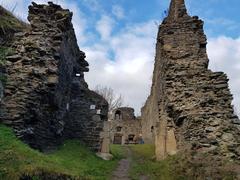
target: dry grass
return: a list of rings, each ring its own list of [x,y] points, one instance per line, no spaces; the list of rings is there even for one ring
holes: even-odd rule
[[[2,40],[0,41],[4,41],[3,40],[7,42],[12,38],[12,34],[16,32],[23,31],[23,30],[28,28],[28,24],[20,20],[16,17],[12,13],[1,6],[0,7],[0,37]],[[4,42],[0,42],[0,44],[2,43]]]
[[[0,24],[1,30],[5,33],[7,33],[7,30],[18,31],[23,29],[27,27],[27,24],[24,22],[20,20],[12,13],[1,6],[0,7]]]

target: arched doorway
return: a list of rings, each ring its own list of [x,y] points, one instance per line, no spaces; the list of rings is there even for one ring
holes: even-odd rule
[[[115,120],[121,120],[122,119],[122,115],[120,110],[117,110],[115,113]]]
[[[114,137],[113,144],[122,144],[122,134],[117,133],[113,135],[115,136]]]
[[[135,143],[135,135],[133,134],[129,134],[128,137],[128,143],[131,144]]]

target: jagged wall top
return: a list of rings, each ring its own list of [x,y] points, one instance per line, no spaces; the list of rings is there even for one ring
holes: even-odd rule
[[[72,20],[73,13],[71,12],[67,9],[62,9],[61,6],[55,4],[51,2],[48,2],[48,5],[41,4],[37,4],[33,2],[31,6],[29,6],[29,14],[28,19],[33,29],[41,29],[43,30],[47,28],[48,29],[52,27],[58,27],[60,30],[65,31],[71,28],[72,28],[71,20]]]
[[[172,0],[170,5],[169,14],[167,18],[169,20],[176,21],[180,18],[183,17],[188,16],[187,11],[185,4],[185,1],[183,0]]]
[[[199,20],[197,16],[189,17],[183,0],[172,0],[168,17],[165,18],[159,29],[156,48],[156,55],[153,76],[153,82],[151,92],[147,102],[142,111],[143,129],[148,129],[148,132],[143,131],[143,138],[146,134],[150,139],[152,135],[150,126],[155,126],[154,134],[157,160],[164,158],[169,154],[173,154],[180,150],[181,151],[193,150],[197,152],[207,152],[214,155],[213,157],[219,158],[228,157],[239,160],[240,154],[239,142],[240,132],[239,120],[233,113],[233,109],[231,104],[232,96],[228,87],[228,79],[225,73],[219,72],[213,72],[208,69],[208,57],[206,51],[207,40],[203,30],[203,21]]]
[[[29,15],[30,27],[26,32],[16,33],[11,47],[11,53],[6,58],[6,74],[7,80],[4,92],[4,97],[1,106],[0,122],[13,127],[17,137],[18,137],[32,147],[44,151],[49,151],[53,150],[65,140],[70,139],[77,139],[83,142],[93,150],[99,151],[101,147],[101,140],[100,133],[103,129],[104,121],[107,121],[107,113],[108,105],[105,99],[96,93],[89,90],[87,84],[84,79],[84,72],[88,71],[88,63],[85,59],[85,54],[79,49],[75,33],[71,21],[72,17],[72,13],[68,10],[63,9],[59,6],[49,2],[48,5],[39,5],[33,2],[29,9]],[[90,105],[95,105],[96,109],[90,109]],[[100,109],[101,114],[97,113]]]
[[[51,2],[48,2],[48,5],[42,4],[38,4],[34,2],[32,2],[32,4],[29,8],[29,14],[28,19],[30,23],[32,31],[39,32],[44,32],[45,34],[49,34],[49,32],[55,34],[54,37],[54,41],[61,41],[62,39],[62,33],[66,33],[67,31],[71,32],[71,35],[74,36],[75,41],[77,42],[72,23],[72,19],[73,13],[68,10],[69,9],[64,9],[59,5],[55,4]],[[78,62],[80,65],[80,70],[79,67],[77,71],[86,72],[90,71],[89,70],[88,66],[89,66],[88,62],[84,60],[86,57],[84,52],[77,50],[75,52],[79,58]],[[77,46],[78,47],[77,43],[73,43]],[[83,73],[80,74],[83,76]],[[77,69],[77,67],[74,68]]]

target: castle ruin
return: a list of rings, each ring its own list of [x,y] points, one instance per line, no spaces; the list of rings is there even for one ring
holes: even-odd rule
[[[78,139],[95,151],[99,151],[101,147],[101,139],[100,135],[103,130],[104,121],[107,121],[108,105],[105,99],[96,93],[88,89],[88,86],[84,79],[84,72],[88,71],[88,63],[85,59],[85,54],[79,49],[71,20],[73,14],[68,10],[63,9],[58,5],[49,2],[49,5],[41,5],[34,3],[29,7],[29,14],[28,19],[30,23],[30,28],[25,31],[15,34],[11,49],[14,52],[7,57],[6,68],[7,81],[4,90],[4,96],[1,103],[1,109],[0,120],[13,128],[17,136],[32,147],[44,151],[49,151],[54,149],[66,139]]]
[[[207,40],[203,30],[203,21],[196,16],[192,17],[188,15],[184,0],[172,0],[170,6],[169,13],[160,26],[157,39],[155,63],[152,82],[151,93],[142,109],[142,129],[143,137],[150,143],[155,143],[156,149],[156,156],[158,160],[164,159],[168,155],[174,154],[180,151],[208,152],[215,156],[223,157],[240,160],[240,122],[238,118],[234,113],[231,103],[233,98],[228,87],[228,77],[222,72],[213,72],[208,69],[208,57],[206,51]]]
[[[113,144],[122,144],[120,145],[129,144],[138,144],[141,137],[140,137],[142,132],[141,123],[141,119],[137,117],[135,117],[134,113],[134,109],[129,107],[121,107],[114,110],[113,111],[109,118],[110,124],[110,137],[111,141],[109,141]]]
[[[159,161],[170,155],[182,151],[206,152],[216,156],[230,158],[234,160],[240,160],[240,121],[233,111],[232,103],[232,96],[228,87],[228,79],[225,73],[219,72],[213,72],[208,69],[208,59],[206,51],[207,40],[203,30],[203,21],[199,20],[197,16],[192,17],[188,15],[184,0],[172,0],[170,6],[169,13],[160,26],[157,39],[155,63],[154,67],[151,92],[142,110],[142,118],[135,118],[133,108],[118,108],[113,112],[113,116],[108,119],[108,104],[105,99],[96,93],[89,90],[84,78],[84,72],[88,71],[88,64],[85,58],[85,54],[79,49],[71,21],[72,13],[50,2],[47,6],[34,3],[29,7],[29,17],[30,27],[22,32],[16,33],[11,47],[13,51],[7,58],[5,70],[7,80],[2,94],[3,87],[0,86],[1,109],[0,121],[13,128],[17,136],[32,147],[44,151],[48,151],[54,149],[66,139],[78,139],[96,151],[108,152],[109,141],[115,144],[127,144],[136,143],[138,138],[142,136],[145,142],[155,144],[156,150],[156,156]]]

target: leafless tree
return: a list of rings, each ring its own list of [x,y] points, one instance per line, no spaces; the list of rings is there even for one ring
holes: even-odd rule
[[[96,86],[94,91],[105,98],[107,101],[109,105],[109,111],[110,113],[115,109],[122,106],[124,102],[124,99],[122,95],[121,94],[119,95],[115,94],[114,90],[110,87],[98,85]]]

